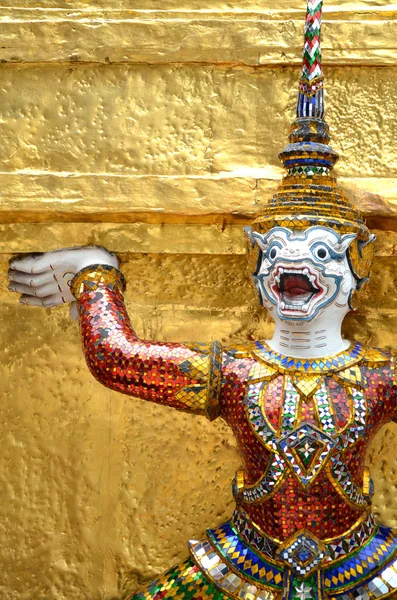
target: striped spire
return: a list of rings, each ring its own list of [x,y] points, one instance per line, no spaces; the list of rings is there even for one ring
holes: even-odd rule
[[[322,0],[307,0],[308,4],[306,17],[302,72],[299,82],[299,95],[296,120],[290,125],[289,142],[279,156],[286,170],[277,192],[266,205],[262,213],[255,221],[253,227],[258,233],[265,233],[276,227],[286,227],[290,229],[303,231],[312,226],[328,227],[340,234],[355,233],[357,237],[353,241],[349,249],[349,259],[359,290],[367,280],[374,250],[374,240],[357,210],[338,185],[332,170],[339,157],[330,145],[329,127],[324,119],[323,82],[320,41],[322,9]],[[253,254],[253,260],[257,265],[258,256]]]
[[[304,38],[303,60],[301,77],[299,83],[299,93],[297,107],[297,117],[323,118],[324,114],[324,103],[323,76],[321,60],[321,45],[320,43],[323,0],[307,0],[307,10],[305,23]]]
[[[320,43],[323,0],[307,0],[307,9],[304,33],[304,43],[302,69],[299,84],[299,92],[297,106],[296,118],[291,127],[289,138],[289,143],[279,156],[287,170],[288,175],[305,177],[322,176],[329,176],[338,158],[338,154],[329,145],[330,138],[328,126],[324,119],[324,103],[323,74],[321,60],[321,48]]]

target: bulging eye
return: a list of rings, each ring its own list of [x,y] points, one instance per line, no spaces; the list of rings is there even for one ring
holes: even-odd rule
[[[269,253],[269,257],[272,261],[273,260],[277,257],[279,250],[275,245],[270,251]]]
[[[330,256],[329,250],[328,249],[325,245],[319,244],[313,251],[314,256],[319,259],[322,260],[327,260]]]

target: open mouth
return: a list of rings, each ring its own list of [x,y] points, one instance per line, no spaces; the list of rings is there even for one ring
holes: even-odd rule
[[[312,299],[319,294],[321,294],[321,290],[316,285],[316,278],[307,268],[301,269],[290,269],[279,267],[275,279],[275,290],[279,297],[280,301],[279,306],[281,310],[297,311],[307,313]]]

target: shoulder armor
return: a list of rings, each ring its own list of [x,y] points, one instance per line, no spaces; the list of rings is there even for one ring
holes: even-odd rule
[[[364,355],[362,364],[364,364],[370,367],[374,368],[378,367],[382,365],[389,364],[391,359],[391,352],[386,352],[381,350],[377,348],[367,348]],[[397,354],[397,348],[396,351]]]
[[[250,349],[248,344],[237,344],[229,346],[223,346],[223,350],[224,354],[233,359],[238,359],[251,358],[252,356]]]

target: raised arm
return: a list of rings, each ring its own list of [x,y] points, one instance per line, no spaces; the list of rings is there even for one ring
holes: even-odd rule
[[[52,306],[76,300],[84,353],[90,371],[99,382],[110,388],[132,396],[170,406],[177,409],[205,415],[211,420],[218,416],[218,401],[221,377],[221,350],[218,342],[211,345],[152,342],[139,339],[133,329],[124,304],[123,294],[125,287],[124,278],[118,268],[117,259],[102,249],[83,248],[60,251],[12,262],[10,273],[10,290],[23,294],[20,302],[33,305]],[[101,257],[101,263],[91,263]]]

